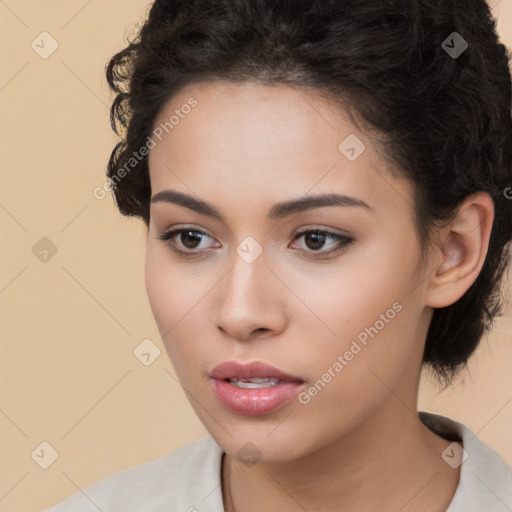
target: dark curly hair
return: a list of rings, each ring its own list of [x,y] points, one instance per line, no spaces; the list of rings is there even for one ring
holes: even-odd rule
[[[512,237],[511,93],[510,52],[499,42],[495,21],[485,0],[237,0],[155,0],[140,29],[124,49],[112,57],[106,68],[107,82],[116,95],[111,108],[111,125],[122,138],[111,153],[107,175],[121,214],[140,218],[149,225],[151,187],[146,156],[133,161],[133,156],[143,147],[154,129],[154,120],[169,99],[187,85],[215,80],[243,81],[254,80],[266,85],[281,84],[313,90],[347,107],[373,132],[379,135],[384,154],[400,175],[407,177],[415,186],[415,220],[422,245],[429,240],[435,226],[452,217],[465,198],[476,191],[486,191],[494,201],[495,215],[487,258],[477,280],[459,300],[448,307],[435,309],[427,337],[423,360],[441,378],[448,382],[466,362],[503,307],[500,284],[509,259],[509,242]],[[453,37],[466,41],[469,46],[458,56],[447,50],[456,46]]]

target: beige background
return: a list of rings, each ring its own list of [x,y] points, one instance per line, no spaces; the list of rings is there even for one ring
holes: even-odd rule
[[[124,36],[143,16],[151,1],[69,1],[26,1],[0,0],[1,67],[0,72],[0,225],[2,234],[0,282],[1,338],[0,436],[1,440],[0,512],[38,511],[99,479],[121,469],[146,462],[185,445],[206,434],[185,398],[161,345],[145,293],[143,270],[145,240],[142,223],[120,217],[109,195],[101,201],[93,196],[93,188],[103,185],[106,163],[114,142],[108,119],[110,98],[102,70],[110,56],[124,46]],[[425,379],[419,408],[445,414],[465,423],[512,464],[512,315],[509,308],[507,317],[501,318],[488,342],[482,344],[463,379],[443,393]],[[512,0],[493,1],[503,42],[512,46]],[[133,355],[133,349],[148,337],[163,353],[147,368]],[[57,247],[57,254],[42,263],[31,250],[45,236]],[[51,48],[48,36],[37,37],[47,30],[60,46],[45,60],[30,47],[45,37],[45,49]],[[39,444],[46,440],[59,454],[54,463],[45,470],[38,464],[48,460],[50,450]]]

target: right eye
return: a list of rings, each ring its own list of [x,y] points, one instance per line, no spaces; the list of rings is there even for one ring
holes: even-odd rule
[[[184,256],[195,256],[206,250],[208,244],[201,246],[201,245],[206,239],[214,240],[208,234],[201,230],[191,227],[183,227],[169,230],[159,235],[157,238],[168,243],[166,244],[175,252]]]

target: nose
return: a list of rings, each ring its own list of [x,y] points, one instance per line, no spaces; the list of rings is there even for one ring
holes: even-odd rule
[[[215,298],[217,305],[213,319],[219,329],[236,340],[243,341],[258,337],[270,337],[280,333],[285,329],[287,321],[286,303],[283,301],[286,299],[282,284],[267,266],[267,261],[263,254],[252,263],[248,263],[235,254],[233,267],[224,279],[222,285],[217,288],[217,294]]]

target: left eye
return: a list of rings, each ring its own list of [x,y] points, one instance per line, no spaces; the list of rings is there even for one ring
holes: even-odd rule
[[[347,236],[321,230],[307,230],[299,233],[294,237],[294,241],[303,237],[307,252],[319,253],[321,255],[329,254],[338,252],[346,248],[351,243],[355,240]],[[321,249],[325,249],[325,244],[329,242],[332,244],[330,249],[320,251]]]

